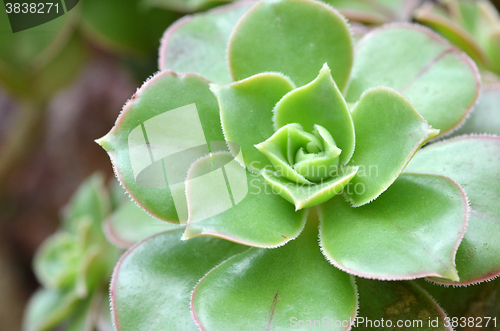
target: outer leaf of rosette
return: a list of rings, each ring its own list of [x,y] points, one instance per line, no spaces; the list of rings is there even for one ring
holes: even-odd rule
[[[292,82],[286,77],[278,73],[262,73],[228,85],[211,85],[212,90],[219,102],[222,127],[226,141],[235,142],[241,149],[241,156],[235,150],[231,151],[241,165],[245,166],[252,172],[259,173],[262,168],[271,165],[267,157],[253,146],[266,140],[274,134],[274,130],[272,118],[272,111],[277,102],[287,93],[295,88]]]
[[[392,88],[378,87],[369,90],[363,94],[360,100],[352,109],[352,116],[356,133],[356,148],[349,165],[359,166],[358,172],[349,184],[349,188],[344,192],[347,199],[356,207],[366,204],[375,199],[393,183],[419,148],[427,141],[437,135],[439,131],[433,129],[404,96]]]
[[[159,52],[159,70],[173,70],[177,72],[193,72],[220,84],[226,84],[231,82],[226,56],[228,40],[234,27],[240,18],[256,2],[252,1],[237,1],[237,2],[216,8],[207,12],[186,16],[170,26],[163,35]]]
[[[217,265],[234,255],[246,251],[248,247],[212,237],[203,237],[181,242],[182,229],[157,234],[139,243],[127,251],[117,264],[111,281],[110,294],[113,323],[116,331],[135,331],[139,330],[162,331],[166,329],[173,331],[194,331],[198,330],[190,311],[190,298],[193,289],[201,277]]]
[[[337,197],[320,206],[320,242],[326,257],[333,264],[342,270],[361,277],[383,280],[406,280],[429,276],[438,276],[458,281],[458,275],[455,266],[455,256],[466,229],[469,215],[469,209],[466,194],[456,182],[446,177],[426,174],[402,174],[389,189],[376,200],[364,206],[353,208],[341,197]]]
[[[379,3],[359,1],[341,0],[324,0],[324,2],[334,7],[335,8],[350,21],[358,22],[369,25],[378,25],[390,22],[389,16],[390,18],[393,14],[390,9],[380,5]],[[379,10],[375,7],[379,5]]]
[[[446,11],[441,11],[439,7],[429,2],[426,3],[416,11],[414,17],[416,21],[428,26],[446,38],[469,55],[470,57],[483,66],[488,66],[489,61],[488,56],[476,39],[471,33],[448,17]]]
[[[412,171],[437,174],[450,177],[461,185],[469,198],[471,210],[468,228],[463,240],[458,250],[456,260],[457,268],[460,278],[459,282],[433,278],[432,281],[442,284],[460,286],[472,284],[490,280],[500,275],[500,216],[500,206],[498,202],[500,198],[500,138],[496,136],[479,135],[454,138],[430,145],[418,152],[409,164],[407,170]]]
[[[275,249],[252,248],[227,260],[206,274],[195,287],[192,296],[191,304],[193,316],[201,330],[216,331],[291,330],[299,326],[306,326],[305,321],[324,320],[324,316],[328,316],[328,325],[322,324],[327,330],[349,330],[355,317],[358,304],[356,286],[352,276],[337,269],[329,264],[321,254],[317,241],[317,220],[310,219],[303,232],[299,237],[286,245]]]
[[[115,125],[107,135],[97,141],[108,153],[114,166],[117,177],[134,200],[143,208],[155,217],[175,223],[187,221],[187,205],[185,199],[184,179],[190,164],[195,160],[211,150],[210,142],[225,140],[220,127],[219,110],[216,99],[209,89],[209,82],[197,74],[179,74],[169,71],[165,71],[158,74],[145,83],[126,104]]]
[[[262,170],[262,175],[271,186],[275,192],[288,201],[294,204],[296,210],[300,210],[306,208],[318,205],[327,201],[336,195],[343,192],[345,188],[356,174],[358,170],[358,167],[340,167],[337,176],[320,183],[308,185],[290,181],[280,176],[267,169]]]
[[[312,133],[314,129],[314,125],[319,125],[323,127],[330,133],[336,144],[343,151],[339,157],[341,164],[346,164],[351,158],[353,154],[355,145],[355,131],[350,111],[337,85],[333,79],[328,65],[325,62],[316,79],[306,85],[296,89],[290,92],[281,99],[275,106],[273,120],[275,129],[277,130],[287,124],[295,123],[299,123],[306,132]]]
[[[297,237],[301,232],[305,224],[308,211],[304,210],[296,212],[293,207],[281,197],[273,192],[262,176],[250,173],[236,162],[230,153],[214,153],[195,162],[189,171],[186,182],[186,193],[188,201],[189,218],[183,238],[188,239],[199,236],[207,235],[219,237],[249,246],[271,248],[280,246]]]
[[[477,100],[480,88],[480,77],[475,63],[465,54],[453,46],[447,41],[430,30],[421,26],[401,23],[388,25],[372,31],[363,37],[356,46],[354,64],[349,85],[345,94],[347,102],[357,102],[367,89],[379,86],[387,86],[396,89],[411,101],[415,108],[435,129],[439,129],[441,136],[451,132],[461,125],[471,111]]]
[[[269,0],[260,2],[248,11],[240,20],[234,29],[228,47],[228,60],[230,73],[234,81],[243,79],[259,73],[271,71],[280,72],[290,77],[297,86],[301,86],[313,80],[323,64],[327,62],[332,70],[332,76],[341,90],[346,87],[352,64],[353,44],[349,29],[344,17],[331,7],[319,1],[305,0]]]
[[[387,0],[363,1],[341,0],[324,0],[324,2],[330,4],[341,12],[350,22],[358,22],[369,26],[380,25],[386,23],[398,21],[410,21],[414,9],[419,5],[419,1],[411,0]]]

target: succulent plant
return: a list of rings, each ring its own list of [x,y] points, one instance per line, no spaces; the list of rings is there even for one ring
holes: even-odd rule
[[[429,29],[410,24],[391,24],[372,31],[354,46],[347,21],[331,6],[314,0],[264,0],[257,3],[244,1],[181,19],[167,30],[161,43],[160,70],[129,99],[111,132],[97,141],[110,155],[117,177],[136,203],[156,218],[181,225],[142,240],[122,256],[113,273],[110,293],[113,320],[116,330],[277,330],[308,326],[348,329],[352,326],[363,327],[367,319],[390,322],[420,320],[420,329],[451,329],[444,312],[418,284],[407,281],[422,277],[436,283],[460,286],[492,279],[500,274],[499,211],[500,138],[491,135],[469,136],[434,142],[461,126],[477,101],[481,83],[475,63],[466,55]]]
[[[110,200],[101,175],[94,175],[83,183],[65,210],[62,223],[60,229],[45,241],[39,249],[34,259],[34,271],[42,286],[32,297],[26,311],[23,329],[27,331],[44,330],[52,330],[59,325],[64,325],[66,330],[80,330],[97,327],[101,331],[110,330],[110,318],[107,309],[106,287],[113,267],[118,257],[118,250],[107,241],[101,228],[101,223],[111,210]]]

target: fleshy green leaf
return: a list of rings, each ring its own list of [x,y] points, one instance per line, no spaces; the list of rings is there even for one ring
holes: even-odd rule
[[[155,76],[143,85],[126,105],[113,129],[97,142],[108,152],[115,168],[117,176],[123,185],[135,200],[155,217],[175,223],[187,221],[187,207],[185,199],[184,179],[190,164],[196,159],[208,152],[212,142],[225,141],[220,126],[219,109],[216,98],[209,89],[209,82],[195,74],[176,74],[170,71],[164,71]]]
[[[393,89],[384,87],[376,87],[364,93],[358,103],[352,108],[352,114],[356,135],[356,147],[352,159],[348,164],[361,167],[356,175],[349,184],[350,189],[344,193],[354,206],[360,206],[369,202],[376,198],[390,186],[402,171],[416,151],[429,139],[434,137],[439,132],[432,128],[405,97]]]
[[[82,183],[66,208],[64,214],[64,219],[62,227],[64,230],[76,236],[80,234],[82,219],[85,218],[90,220],[90,226],[93,238],[102,238],[102,221],[109,213],[111,208],[109,198],[104,183],[104,177],[100,174],[95,174]]]
[[[500,176],[500,137],[480,135],[482,136],[466,136],[452,139],[431,145],[417,153],[406,169],[412,171],[440,174],[451,178],[461,185],[469,198],[471,209],[467,231],[457,253],[456,262],[457,268],[460,278],[460,282],[452,282],[442,279],[432,281],[454,285],[466,285],[492,279],[500,274],[500,215],[500,207],[498,203],[500,196],[500,187],[498,180]]]
[[[418,4],[418,1],[406,0],[373,0],[363,1],[341,0],[322,0],[337,9],[350,21],[359,22],[370,25],[377,25],[397,21],[408,21],[411,17],[412,12]]]
[[[23,330],[28,331],[49,331],[53,329],[70,315],[78,305],[79,299],[77,295],[73,292],[66,292],[43,289],[37,291],[31,298],[26,309],[23,324]]]
[[[186,188],[188,199],[189,218],[183,238],[187,239],[203,235],[209,235],[223,238],[247,245],[259,247],[274,247],[282,245],[298,236],[302,230],[306,221],[307,209],[296,213],[292,205],[273,192],[262,176],[251,173],[245,170],[227,153],[218,153],[209,157],[205,157],[194,163],[188,174]]]
[[[363,1],[341,0],[324,0],[322,1],[332,6],[336,9],[350,21],[360,22],[366,24],[382,24],[390,22],[390,18],[385,16],[386,12],[386,7],[382,12],[378,12],[376,8],[378,4],[380,9],[380,3],[373,5],[375,1]]]
[[[128,248],[143,239],[157,233],[172,230],[179,229],[179,225],[165,222],[157,219],[151,216],[132,201],[128,201],[120,206],[105,220],[104,229],[107,239],[112,243],[121,248]]]
[[[429,2],[424,5],[416,11],[414,17],[416,21],[430,27],[446,38],[469,55],[473,59],[482,65],[487,65],[489,61],[488,56],[475,38],[471,33],[448,17],[446,17],[446,12],[442,13],[435,7],[435,5]]]
[[[333,323],[329,325],[329,330],[348,330],[351,319],[355,318],[357,307],[357,293],[353,277],[329,265],[320,252],[317,242],[317,229],[315,220],[310,220],[302,235],[295,240],[282,247],[274,249],[265,249],[253,248],[229,259],[208,273],[199,283],[193,292],[192,305],[193,315],[201,329],[209,331],[240,330],[288,330],[298,326],[299,319],[305,326],[305,320],[321,320],[326,316],[335,320],[344,321],[344,326],[337,326]]]
[[[358,287],[360,304],[360,308],[357,320],[353,330],[410,330],[435,331],[454,330],[450,327],[445,327],[445,320],[446,314],[431,296],[424,291],[421,287],[411,282],[384,282],[357,278],[356,283]]]
[[[342,95],[332,78],[330,71],[326,63],[321,70],[317,78],[310,83],[294,90],[285,95],[275,106],[273,119],[276,130],[288,124],[295,123],[300,123],[305,131],[312,133],[315,125],[319,125],[325,128],[332,136],[338,148],[342,150],[340,157],[340,162],[345,165],[350,159],[354,151],[355,141],[354,128],[350,112]]]
[[[234,4],[227,5],[207,12],[185,17],[169,27],[162,38],[160,51],[159,66],[160,70],[170,69],[179,72],[193,72],[220,84],[226,84],[231,82],[226,56],[226,50],[231,32],[239,19],[254,3],[250,1],[239,1]]]
[[[86,34],[103,46],[112,50],[124,51],[141,54],[146,54],[159,46],[159,40],[164,30],[179,16],[175,13],[156,8],[146,8],[140,4],[140,0],[84,0],[81,5],[81,12],[84,30]]]
[[[294,204],[296,210],[312,207],[327,201],[336,195],[343,192],[344,188],[355,175],[358,169],[357,167],[341,167],[339,171],[339,176],[333,178],[322,183],[309,185],[307,184],[299,184],[274,175],[272,171],[265,169],[262,173],[263,176],[277,194],[281,195],[286,200]]]
[[[72,288],[76,281],[81,261],[84,257],[84,248],[78,237],[64,232],[59,232],[48,238],[40,248],[34,259],[34,269],[39,280],[45,288],[54,289],[61,288],[68,289]]]
[[[488,39],[488,43],[486,46],[486,48],[491,58],[491,62],[492,68],[497,74],[500,74],[500,25],[495,28],[495,29],[491,31]]]
[[[353,208],[339,196],[320,206],[320,241],[324,254],[335,266],[357,276],[387,280],[399,280],[430,276],[437,276],[458,280],[458,276],[455,267],[455,255],[466,228],[469,210],[465,194],[457,184],[447,177],[423,174],[402,174],[388,190],[375,201],[365,206]]]
[[[181,331],[198,330],[192,318],[190,310],[190,299],[191,293],[198,280],[216,265],[237,253],[244,251],[247,247],[235,244],[231,242],[210,237],[197,238],[187,241],[180,241],[182,230],[154,235],[130,249],[121,259],[116,267],[111,284],[111,293],[112,315],[116,331],[135,331],[139,330],[162,331],[166,329],[174,331]]]
[[[256,172],[271,164],[265,156],[253,146],[272,136],[274,132],[272,118],[272,111],[276,103],[287,93],[294,89],[293,83],[283,75],[276,73],[263,73],[229,85],[212,85],[211,88],[219,102],[222,126],[226,140],[237,143],[241,149],[241,156],[234,152],[237,161],[249,168],[250,171]]]
[[[290,77],[297,86],[302,86],[312,81],[325,62],[327,62],[332,71],[332,76],[340,89],[344,90],[350,73],[352,62],[352,41],[348,26],[343,17],[336,11],[325,4],[318,1],[304,0],[275,0],[260,2],[246,13],[234,29],[228,47],[228,58],[230,73],[234,80],[240,80],[262,72],[272,71],[281,72]]]
[[[497,85],[484,86],[481,92],[481,96],[477,105],[475,106],[473,111],[462,127],[455,132],[454,135],[460,135],[474,133],[484,133],[500,135],[500,84],[495,84]]]
[[[368,34],[357,44],[353,70],[346,96],[347,102],[356,102],[364,92],[369,88],[382,85],[394,88],[406,96],[412,103],[417,111],[435,128],[441,130],[440,135],[444,135],[459,126],[472,108],[478,98],[480,83],[479,75],[476,66],[468,57],[430,30],[416,25],[402,24],[384,26]]]

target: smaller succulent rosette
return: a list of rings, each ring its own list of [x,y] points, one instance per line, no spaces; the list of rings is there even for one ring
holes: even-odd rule
[[[75,330],[83,329],[84,325],[91,326],[97,325],[98,321],[110,323],[109,315],[106,310],[107,306],[106,294],[108,281],[114,265],[118,257],[119,250],[107,241],[101,228],[102,222],[111,210],[110,200],[101,175],[95,174],[86,180],[78,190],[65,210],[61,226],[56,233],[46,239],[37,252],[34,259],[34,272],[42,286],[31,298],[27,307],[23,323],[23,330],[51,330],[62,325]]]

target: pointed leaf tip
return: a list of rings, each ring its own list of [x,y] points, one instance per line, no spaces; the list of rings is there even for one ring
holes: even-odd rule
[[[352,179],[356,174],[359,168],[357,167],[350,167],[339,172],[339,176],[338,176],[321,183],[314,185],[303,185],[292,182],[280,177],[275,176],[272,171],[265,169],[262,171],[262,175],[273,189],[282,197],[294,205],[296,211],[318,205],[324,203],[343,191],[345,187]]]
[[[458,279],[455,261],[457,251],[468,223],[469,211],[464,191],[452,180],[443,176],[412,173],[407,173],[400,176],[389,189],[376,200],[364,206],[353,208],[339,196],[321,205],[320,242],[326,257],[340,269],[361,277],[385,280],[405,280],[437,275],[451,279]]]
[[[357,102],[367,89],[377,86],[390,86],[405,95],[412,103],[416,110],[435,128],[441,129],[440,135],[442,136],[454,130],[461,125],[471,111],[477,100],[481,83],[479,73],[473,61],[441,37],[430,30],[421,26],[412,24],[391,24],[377,29],[368,34],[357,44],[354,65],[348,88],[345,94],[347,102]],[[396,63],[406,63],[402,66],[394,65]]]
[[[111,148],[107,139],[107,138],[109,134],[106,134],[106,135],[100,138],[93,140],[106,151],[108,152]]]
[[[209,88],[209,82],[204,78],[196,74],[180,74],[170,71],[164,71],[155,75],[138,90],[133,101],[126,104],[119,116],[111,132],[97,142],[111,154],[111,160],[118,178],[134,200],[155,217],[172,223],[185,222],[187,210],[184,194],[183,182],[188,166],[197,158],[208,153],[209,142],[225,141],[220,125],[219,106],[215,97]],[[169,167],[174,163],[169,161],[169,157],[180,161],[177,168]]]
[[[454,282],[459,282],[460,280],[460,276],[459,278],[458,272],[456,268],[456,266],[452,267],[454,268],[448,270],[448,272],[442,274],[442,277],[446,279],[448,279]]]
[[[351,190],[346,191],[346,196],[353,206],[357,207],[370,203],[386,190],[396,179],[419,148],[438,133],[418,112],[404,95],[390,87],[377,87],[366,90],[352,109],[352,116],[356,133],[356,148],[349,164],[360,166],[360,171],[350,184]]]
[[[500,273],[500,243],[498,239],[500,235],[500,206],[498,202],[500,195],[500,187],[497,182],[500,177],[500,138],[496,136],[480,135],[456,137],[455,138],[430,145],[417,153],[407,167],[406,171],[433,173],[450,177],[462,186],[466,192],[470,205],[469,221],[466,232],[457,253],[456,266],[460,276],[460,282],[452,282],[442,279],[430,279],[441,284],[459,286],[474,284],[497,277]]]

